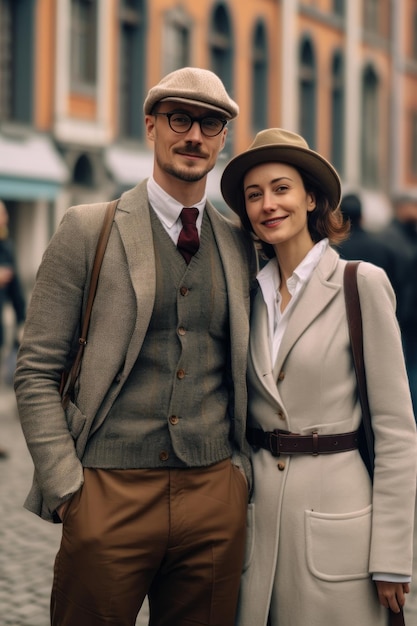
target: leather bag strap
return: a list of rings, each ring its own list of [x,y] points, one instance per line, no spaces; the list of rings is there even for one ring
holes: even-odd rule
[[[360,302],[357,284],[357,271],[359,263],[355,261],[346,263],[344,275],[344,287],[346,308],[353,359],[357,380],[359,397],[362,411],[362,422],[361,426],[365,435],[367,458],[366,458],[369,473],[373,478],[374,460],[374,437],[371,420],[367,389],[363,350],[363,335],[362,320]]]
[[[79,339],[79,347],[75,358],[67,378],[68,384],[63,390],[61,385],[62,406],[66,408],[73,391],[74,387],[80,371],[81,363],[84,350],[86,344],[91,313],[96,292],[101,267],[111,230],[117,205],[119,200],[117,199],[108,203],[101,230],[98,239],[95,256],[92,269],[89,289],[84,317],[82,322],[81,335]]]
[[[366,442],[366,447],[370,465],[368,469],[373,478],[374,458],[374,436],[373,432],[367,391],[363,349],[363,332],[361,311],[359,294],[357,284],[357,272],[359,261],[351,261],[346,264],[344,275],[344,287],[347,317],[353,358],[357,379],[359,397],[362,411],[362,424]],[[389,608],[389,626],[406,626],[402,608],[399,613],[394,613]]]
[[[405,626],[405,622],[404,615],[402,607],[399,613],[396,613],[392,612],[389,608],[389,626]]]

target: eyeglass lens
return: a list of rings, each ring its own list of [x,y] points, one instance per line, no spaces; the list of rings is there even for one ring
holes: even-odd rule
[[[196,120],[200,125],[201,131],[208,136],[215,136],[221,132],[225,125],[225,121],[215,117],[192,117],[185,113],[172,113],[167,115],[170,127],[176,132],[180,133],[187,132]]]

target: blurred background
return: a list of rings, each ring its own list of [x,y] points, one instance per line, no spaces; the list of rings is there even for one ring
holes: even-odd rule
[[[220,196],[219,183],[224,164],[236,153],[247,148],[258,130],[276,125],[302,134],[311,146],[333,162],[342,177],[344,194],[355,194],[355,207],[362,205],[363,227],[376,233],[391,223],[395,197],[406,196],[414,203],[412,248],[389,231],[386,235],[396,248],[414,257],[417,218],[417,0],[0,0],[0,271],[0,313],[4,301],[5,332],[0,337],[0,358],[3,346],[4,376],[0,375],[0,520],[0,623],[13,626],[46,626],[53,561],[59,539],[59,528],[46,525],[21,507],[30,485],[32,466],[17,419],[12,383],[18,341],[25,308],[43,252],[67,208],[73,204],[110,200],[152,173],[152,150],[145,137],[142,105],[148,90],[170,71],[185,66],[199,66],[216,72],[240,107],[240,116],[229,125],[227,144],[209,180],[208,195],[222,212],[229,213]],[[377,253],[377,244],[366,239],[360,254]],[[403,261],[400,273],[416,285],[416,270],[406,270]],[[143,608],[137,624],[147,624],[147,606]]]
[[[391,218],[393,195],[404,193],[417,196],[417,1],[409,0],[0,0],[0,196],[9,212],[9,232],[14,244],[19,273],[26,292],[30,291],[43,251],[67,207],[73,204],[111,199],[151,174],[152,152],[145,139],[142,107],[147,91],[165,74],[187,64],[210,69],[217,73],[240,106],[240,116],[230,125],[227,145],[209,181],[209,196],[222,211],[227,212],[219,192],[219,176],[228,159],[249,145],[257,131],[268,126],[281,126],[303,134],[310,145],[332,161],[342,176],[344,191],[359,194],[363,204],[365,226],[377,230]]]

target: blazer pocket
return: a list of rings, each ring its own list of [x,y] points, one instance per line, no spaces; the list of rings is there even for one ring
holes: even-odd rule
[[[76,441],[80,435],[86,422],[86,418],[83,414],[74,403],[70,401],[65,411],[68,428],[72,437]]]
[[[247,570],[252,560],[254,551],[255,524],[254,523],[255,506],[254,503],[249,503],[247,510],[246,535],[245,554],[244,556],[243,571]]]
[[[311,574],[319,579],[329,581],[345,581],[369,577],[369,557],[371,534],[372,512],[372,504],[363,509],[345,514],[326,514],[305,510],[306,552],[307,564]]]

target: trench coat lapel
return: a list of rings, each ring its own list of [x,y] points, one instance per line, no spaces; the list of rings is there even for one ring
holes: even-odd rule
[[[156,287],[156,275],[152,231],[149,210],[150,212],[146,185],[145,181],[123,195],[119,203],[115,220],[125,251],[132,284],[136,296],[137,314],[135,329],[126,356],[126,370],[130,370],[134,363],[140,350],[153,311]]]
[[[312,275],[291,315],[279,349],[278,356],[273,368],[274,380],[277,380],[277,377],[288,354],[300,336],[313,322],[329,304],[334,298],[340,290],[341,286],[335,283],[331,282],[330,278],[334,271],[339,257],[335,251],[329,248],[325,253]]]
[[[259,288],[254,298],[253,303],[251,317],[250,350],[249,367],[252,368],[261,382],[266,392],[271,396],[273,400],[277,401],[278,397],[278,392],[275,379],[273,374],[269,341],[268,317],[267,308],[262,295],[261,289]]]

